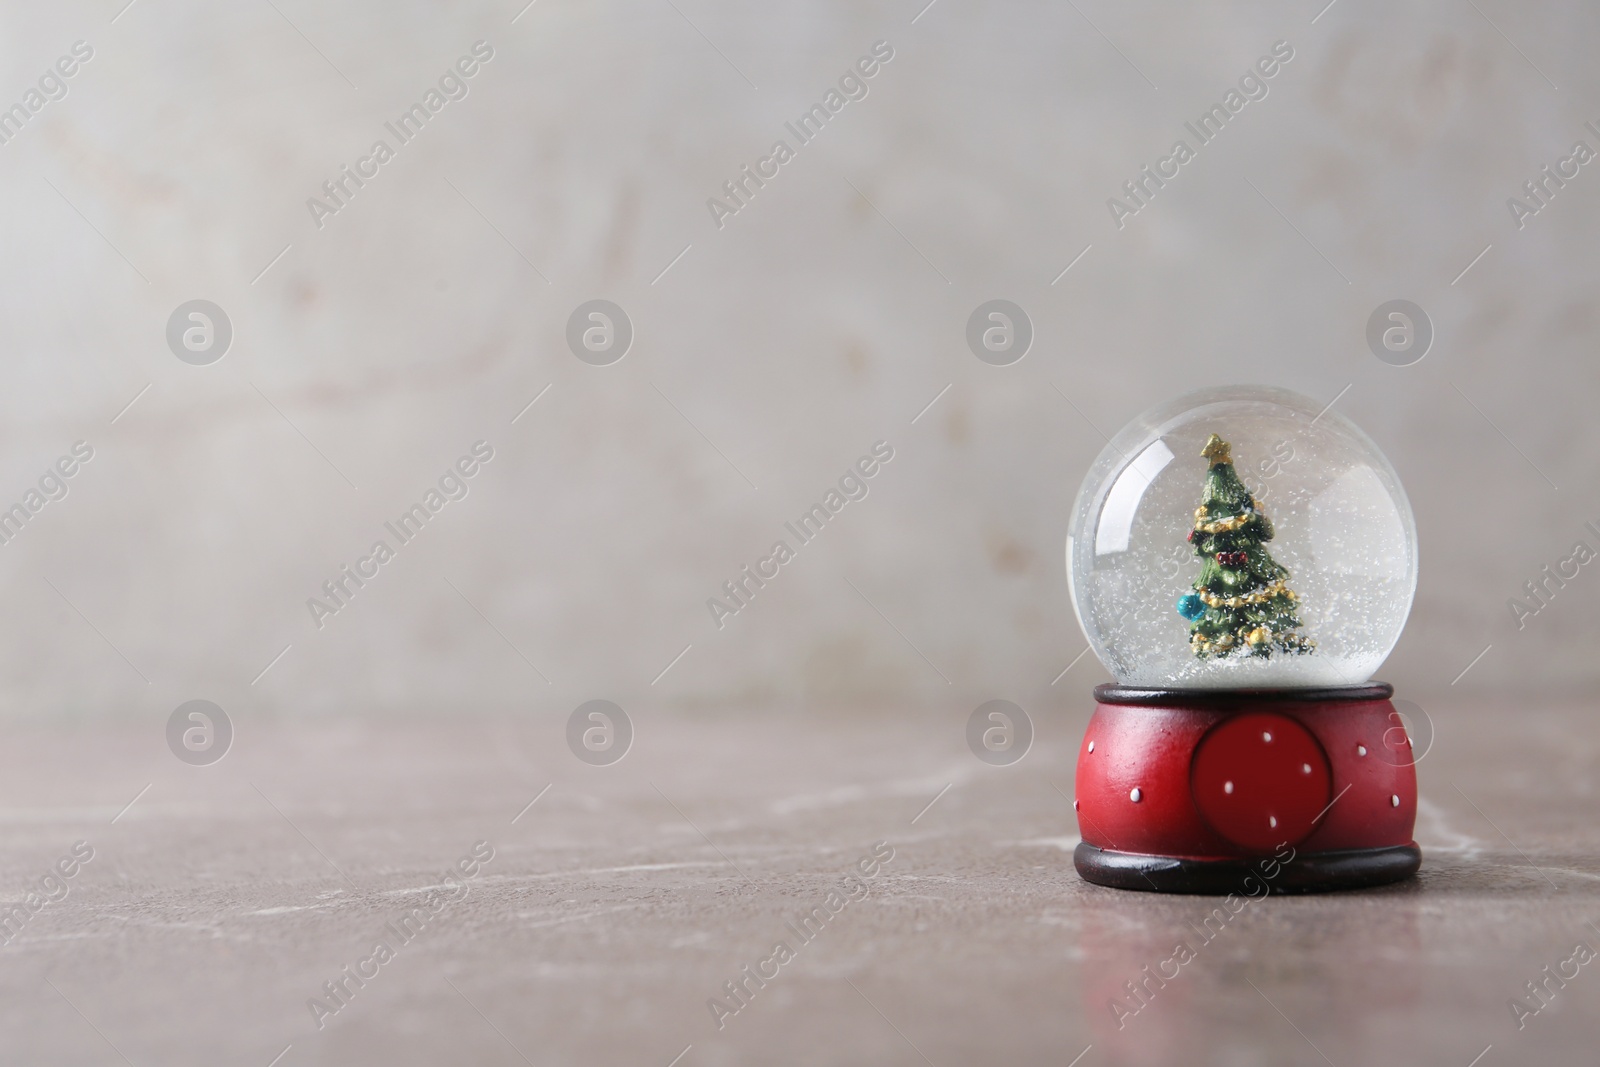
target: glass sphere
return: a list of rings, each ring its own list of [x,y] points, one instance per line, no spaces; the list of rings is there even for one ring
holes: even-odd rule
[[[1417,539],[1413,515],[1398,476],[1375,444],[1343,416],[1306,396],[1275,388],[1238,385],[1190,394],[1145,413],[1119,432],[1091,466],[1076,500],[1065,550],[1069,582],[1078,619],[1096,655],[1121,685],[1184,688],[1305,687],[1362,683],[1371,677],[1396,643],[1410,609],[1417,578]]]

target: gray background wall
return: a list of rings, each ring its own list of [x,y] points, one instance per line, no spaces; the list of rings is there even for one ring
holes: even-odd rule
[[[0,501],[17,500],[76,439],[96,456],[0,553],[0,705],[11,715],[165,716],[197,695],[249,713],[520,708],[555,717],[598,695],[638,708],[702,705],[1080,703],[1103,674],[1090,657],[1050,686],[1085,645],[1068,602],[1060,552],[1074,492],[1103,438],[1145,407],[1208,383],[1261,381],[1331,400],[1382,444],[1409,488],[1422,537],[1421,583],[1410,626],[1381,674],[1427,706],[1464,689],[1594,692],[1598,578],[1585,571],[1519,633],[1505,602],[1599,519],[1594,235],[1600,179],[1588,166],[1519,232],[1505,202],[1600,119],[1594,7],[1575,2],[1294,3],[1154,4],[795,3],[632,2],[351,3],[116,1],[7,5],[0,17],[0,101],[14,101],[78,39],[95,50],[69,87],[1,148]],[[896,452],[870,490],[720,632],[703,603],[879,438]],[[497,454],[457,501],[321,631],[304,601],[480,438]],[[896,51],[869,89],[719,231],[704,203],[881,38]],[[481,38],[495,58],[321,230],[304,203]],[[1280,39],[1296,58],[1121,231],[1105,204]],[[995,296],[1020,303],[1037,329],[1032,352],[1010,368],[980,364],[962,339],[969,312]],[[572,309],[599,296],[624,306],[638,332],[627,358],[607,368],[580,363],[562,339]],[[1363,340],[1371,310],[1398,296],[1421,304],[1437,330],[1431,353],[1409,368],[1380,363]],[[172,309],[198,297],[224,307],[236,333],[227,357],[205,368],[179,362],[163,337]]]

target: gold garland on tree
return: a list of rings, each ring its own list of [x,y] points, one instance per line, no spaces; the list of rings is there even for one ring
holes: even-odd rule
[[[1193,530],[1189,537],[1199,551],[1199,538],[1234,533],[1258,519],[1266,532],[1259,540],[1269,540],[1272,535],[1271,524],[1259,499],[1240,484],[1232,468],[1231,446],[1218,435],[1212,434],[1200,454],[1210,461],[1213,477],[1220,472],[1249,500],[1234,514],[1212,521],[1205,503],[1195,509]],[[1269,654],[1273,645],[1285,651],[1305,653],[1315,649],[1315,641],[1286,627],[1270,629],[1265,625],[1256,625],[1246,633],[1224,632],[1212,637],[1200,632],[1198,620],[1191,632],[1191,648],[1197,656],[1227,655],[1233,649],[1242,647],[1259,654]],[[1279,599],[1287,602],[1282,611],[1288,613],[1291,627],[1299,625],[1291,612],[1298,597],[1287,585],[1287,573],[1277,566],[1280,576],[1255,591],[1234,596],[1218,595],[1196,583],[1193,591],[1184,598],[1194,603],[1192,610],[1181,603],[1179,609],[1187,618],[1194,619],[1207,608],[1228,611],[1254,607]],[[1229,554],[1243,556],[1242,552],[1230,550],[1214,554],[1220,563]],[[1228,560],[1226,565],[1235,565],[1236,561]]]

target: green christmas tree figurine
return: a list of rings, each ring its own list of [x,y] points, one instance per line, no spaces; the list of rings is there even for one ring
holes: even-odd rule
[[[1273,537],[1273,527],[1260,505],[1234,471],[1229,444],[1213,433],[1200,454],[1210,461],[1201,506],[1195,510],[1195,525],[1187,537],[1204,563],[1190,593],[1178,599],[1178,612],[1191,621],[1191,647],[1197,658],[1206,659],[1238,655],[1270,657],[1273,652],[1304,654],[1314,651],[1314,642],[1296,632],[1301,625],[1296,608],[1297,595],[1286,586],[1290,574],[1261,546]]]

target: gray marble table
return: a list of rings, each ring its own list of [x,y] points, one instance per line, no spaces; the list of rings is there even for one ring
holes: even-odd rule
[[[563,714],[411,720],[371,715],[241,723],[232,752],[213,767],[182,766],[149,729],[104,725],[13,725],[0,752],[1,893],[8,902],[58,887],[0,949],[0,1062],[23,1064],[629,1064],[689,1067],[714,1064],[1419,1064],[1595,1063],[1600,969],[1571,962],[1577,944],[1600,945],[1600,838],[1591,819],[1597,734],[1584,707],[1453,707],[1420,766],[1422,875],[1392,889],[1252,902],[1202,932],[1216,899],[1117,892],[1083,884],[1073,871],[1072,758],[1089,706],[1074,708],[1035,712],[1035,747],[1013,767],[985,766],[965,749],[962,715],[889,708],[687,715],[636,710],[633,750],[613,766],[585,766],[565,746]],[[81,840],[94,854],[68,877],[42,882]],[[1171,964],[1179,941],[1193,958]]]

